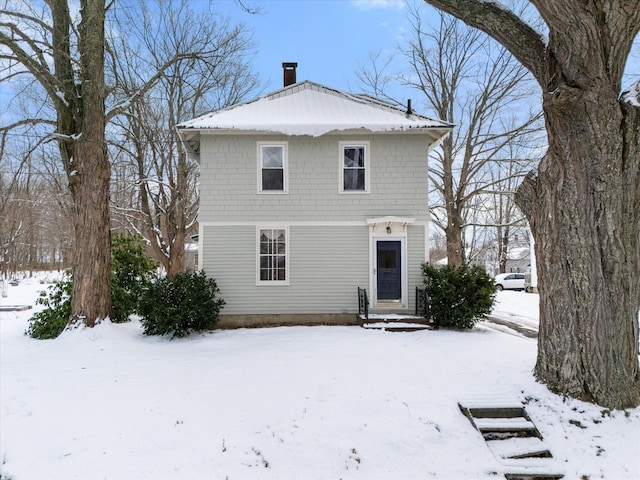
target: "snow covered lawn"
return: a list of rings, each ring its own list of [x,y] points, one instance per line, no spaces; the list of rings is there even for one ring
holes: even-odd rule
[[[142,336],[140,323],[110,324],[66,333],[57,340],[37,341],[22,335],[32,312],[0,312],[0,474],[3,480],[76,479],[154,480],[171,479],[293,479],[499,479],[510,468],[500,461],[457,408],[458,401],[498,398],[523,403],[554,456],[552,467],[570,479],[640,479],[640,410],[605,412],[595,406],[557,397],[535,382],[531,374],[536,359],[536,340],[498,332],[481,325],[470,332],[426,331],[399,333],[366,330],[356,327],[300,327],[223,331],[177,340]],[[32,303],[41,284],[30,280],[9,289],[9,298],[0,299],[0,304]],[[516,314],[518,299],[522,299],[522,316],[533,316],[528,303],[535,295],[500,292],[498,299]]]

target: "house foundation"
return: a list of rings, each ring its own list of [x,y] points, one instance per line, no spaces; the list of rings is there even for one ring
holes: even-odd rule
[[[224,329],[247,328],[273,327],[284,326],[308,326],[331,325],[354,326],[360,325],[360,320],[357,314],[252,314],[221,315],[217,328]]]

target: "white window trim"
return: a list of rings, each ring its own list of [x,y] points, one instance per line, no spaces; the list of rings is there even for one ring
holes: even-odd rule
[[[256,228],[256,286],[286,286],[290,285],[290,271],[289,227],[281,225],[258,225]],[[260,234],[261,230],[285,230],[285,281],[273,280],[260,280]]]
[[[371,164],[370,157],[370,141],[341,141],[339,144],[339,174],[338,179],[339,185],[339,193],[349,195],[356,194],[366,194],[370,193]],[[344,190],[344,147],[350,147],[365,147],[365,190]]]
[[[270,195],[275,194],[277,195],[282,194],[288,194],[288,188],[289,184],[288,179],[288,142],[267,142],[259,141],[257,144],[257,193]],[[262,147],[269,147],[267,146],[279,147],[283,147],[283,190],[262,190]]]

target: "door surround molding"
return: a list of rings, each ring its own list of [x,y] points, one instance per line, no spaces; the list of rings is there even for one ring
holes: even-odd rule
[[[411,218],[386,216],[366,220],[369,227],[369,286],[371,306],[375,307],[383,305],[389,305],[388,303],[378,301],[377,282],[377,241],[400,241],[401,270],[401,296],[400,303],[395,303],[391,304],[394,308],[407,308],[408,304],[408,280],[407,257],[407,225],[414,223],[415,219]]]

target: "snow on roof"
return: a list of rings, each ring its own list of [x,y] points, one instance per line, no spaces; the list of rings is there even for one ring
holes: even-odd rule
[[[356,95],[329,88],[309,81],[303,81],[253,100],[209,113],[176,126],[180,131],[189,130],[254,131],[280,133],[287,135],[307,135],[317,137],[333,131],[358,130],[362,129],[374,132],[405,131],[413,129],[429,129],[440,130],[436,138],[442,137],[452,128],[451,124],[413,113],[409,113],[388,103],[367,95]]]
[[[518,246],[510,247],[506,257],[510,260],[518,260],[528,258],[530,254],[530,247],[527,245],[522,245]]]

